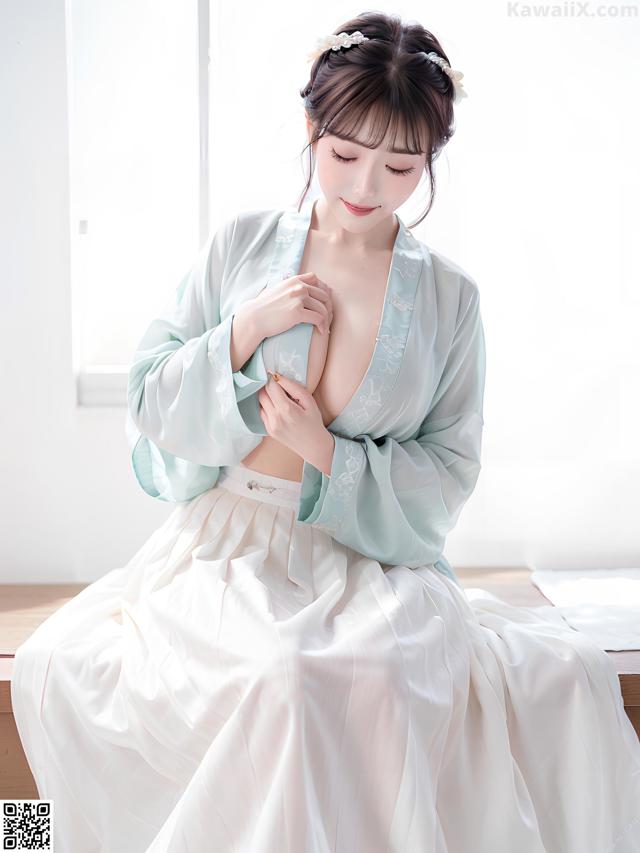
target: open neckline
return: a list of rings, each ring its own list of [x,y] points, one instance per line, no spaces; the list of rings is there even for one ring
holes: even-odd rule
[[[394,212],[398,228],[392,249],[389,267],[385,286],[383,302],[377,327],[373,350],[369,362],[360,382],[342,409],[330,423],[326,425],[325,429],[332,430],[345,415],[361,392],[367,380],[370,375],[381,345],[380,341],[381,333],[387,320],[389,300],[393,278],[394,267],[401,236],[407,228],[398,214]],[[305,223],[304,236],[302,242],[302,250],[296,274],[299,274],[311,229],[311,222],[316,203],[318,199],[314,199],[309,206]]]

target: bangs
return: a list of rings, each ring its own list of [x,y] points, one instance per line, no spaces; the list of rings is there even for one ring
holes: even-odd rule
[[[412,102],[394,105],[383,97],[372,103],[364,96],[357,99],[349,99],[343,104],[336,104],[327,121],[319,134],[319,138],[326,135],[333,135],[340,139],[359,143],[370,149],[378,148],[390,131],[389,152],[400,153],[415,155],[426,154],[426,141],[428,137],[428,126],[423,114]],[[366,137],[361,135],[362,128],[370,119],[369,133]]]
[[[366,45],[347,50],[316,52],[307,83],[299,92],[304,102],[308,139],[308,170],[305,187],[298,202],[299,210],[310,190],[316,164],[316,144],[322,137],[333,137],[362,147],[361,151],[378,149],[384,158],[387,153],[411,156],[425,173],[429,199],[426,209],[419,219],[407,227],[414,228],[427,216],[434,202],[436,182],[434,163],[455,131],[453,105],[454,85],[443,69],[429,59],[429,53],[434,52],[448,64],[448,58],[434,35],[415,22],[404,24],[399,16],[375,12],[365,12],[342,24],[335,32],[359,32],[366,36]],[[345,158],[357,157],[356,153]]]

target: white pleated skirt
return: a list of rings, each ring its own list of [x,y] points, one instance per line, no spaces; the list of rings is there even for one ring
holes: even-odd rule
[[[327,532],[296,520],[300,483],[258,473],[239,465],[223,468],[215,488],[177,507],[125,566],[109,572],[49,617],[17,650],[11,691],[15,720],[41,799],[53,799],[55,853],[638,853],[640,849],[640,743],[624,710],[617,674],[607,654],[585,636],[531,608],[514,607],[489,594],[470,601],[458,584],[433,568],[387,567],[333,540]]]

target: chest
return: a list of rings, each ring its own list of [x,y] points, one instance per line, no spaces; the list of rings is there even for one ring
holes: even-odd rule
[[[314,328],[309,349],[307,383],[323,416],[323,421],[327,426],[342,412],[360,386],[371,362],[384,306],[385,293],[392,255],[391,251],[356,253],[333,247],[311,234],[303,256],[300,273],[312,271],[332,289],[333,317],[330,335],[322,335]]]

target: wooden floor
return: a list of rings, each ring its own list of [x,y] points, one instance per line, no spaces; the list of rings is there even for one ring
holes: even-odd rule
[[[39,795],[22,749],[12,713],[10,685],[14,653],[18,646],[25,641],[40,623],[83,589],[87,584],[63,585],[0,585],[0,799],[38,799]],[[520,568],[495,570],[455,569],[464,587],[480,587],[517,606],[536,606],[551,604],[531,582],[529,570]],[[640,651],[608,652],[617,669],[626,712],[640,738]]]

